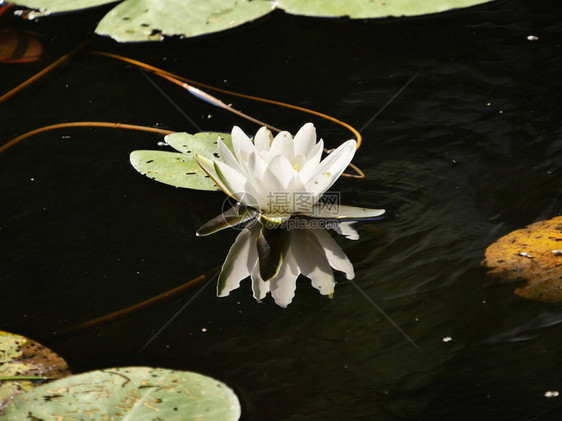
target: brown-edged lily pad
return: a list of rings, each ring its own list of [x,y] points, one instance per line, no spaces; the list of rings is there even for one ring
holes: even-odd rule
[[[513,232],[499,239],[486,250],[485,259],[482,264],[491,269],[489,273],[503,280],[514,281],[523,280],[528,281],[526,285],[515,290],[516,294],[525,298],[549,302],[562,302],[562,215],[552,219],[531,224],[527,227]]]
[[[71,374],[67,364],[62,358],[52,351],[38,343],[25,337],[6,332],[0,331],[0,415],[6,404],[16,396],[52,379],[61,378]]]

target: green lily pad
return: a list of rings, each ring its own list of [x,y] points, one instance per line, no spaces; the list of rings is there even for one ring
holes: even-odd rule
[[[196,161],[193,155],[197,154],[212,159],[220,158],[217,144],[219,136],[232,151],[232,144],[231,135],[226,133],[206,132],[191,134],[182,132],[170,134],[165,137],[166,142],[180,153],[160,151],[135,151],[130,154],[130,161],[134,168],[142,174],[162,183],[178,187],[202,190],[219,190],[212,180],[202,169]]]
[[[196,154],[200,155],[209,159],[213,159],[218,157],[219,152],[217,144],[217,139],[220,137],[227,147],[229,147],[232,151],[232,144],[231,135],[226,133],[208,132],[201,132],[192,135],[184,132],[179,132],[165,136],[165,142],[181,153],[193,155]]]
[[[192,155],[188,154],[161,151],[139,150],[133,151],[130,155],[130,161],[132,165],[137,171],[146,176],[157,181],[176,187],[189,188],[199,190],[219,190],[213,181],[203,170]]]
[[[74,420],[86,419],[91,421],[106,420],[162,420],[171,421],[190,420],[213,421],[234,421],[239,419],[241,412],[239,400],[233,391],[223,383],[212,378],[191,372],[145,367],[126,367],[94,371],[65,378],[43,385],[17,397],[6,406],[4,417],[5,421],[40,420]]]
[[[10,2],[35,10],[27,15],[28,19],[33,19],[37,17],[45,16],[51,14],[67,12],[81,10],[98,6],[111,3],[115,3],[118,0],[20,0],[22,1]]]
[[[0,413],[7,402],[24,392],[31,390],[39,384],[51,379],[64,377],[70,374],[67,364],[60,356],[36,342],[22,336],[0,331]],[[32,380],[35,376],[37,380]]]
[[[268,0],[163,0],[147,2],[146,0],[125,0],[115,8],[101,20],[96,29],[97,34],[108,35],[120,42],[152,40],[161,40],[163,35],[181,35],[187,37],[192,37],[228,29],[256,19],[269,13],[273,7],[273,3]]]
[[[129,42],[162,40],[164,35],[178,35],[186,37],[192,37],[224,30],[249,22],[267,14],[276,8],[282,9],[291,14],[325,17],[378,18],[420,15],[434,13],[486,3],[492,0],[435,0],[429,1],[405,0],[227,0],[150,0],[124,0],[114,8],[101,20],[96,29],[97,34],[108,35],[120,42]],[[112,2],[109,0],[14,0],[17,5],[38,9],[27,16],[31,18],[54,13],[78,10]]]
[[[352,18],[379,18],[421,15],[442,12],[453,9],[467,7],[489,2],[491,0],[433,0],[429,1],[409,0],[278,0],[279,7],[289,13],[299,15],[326,17],[341,17],[346,16]]]

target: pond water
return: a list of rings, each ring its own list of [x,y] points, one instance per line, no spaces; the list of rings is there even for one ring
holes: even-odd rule
[[[257,126],[189,96],[180,88],[149,76],[193,122],[185,118],[135,67],[88,53],[98,50],[122,54],[211,85],[303,106],[330,114],[361,129],[365,141],[353,161],[367,174],[364,180],[342,179],[334,186],[348,205],[388,209],[386,220],[358,224],[359,241],[336,238],[356,268],[355,284],[404,331],[405,336],[359,291],[338,272],[334,299],[323,297],[301,277],[293,303],[283,310],[269,297],[257,304],[248,279],[226,298],[216,298],[214,285],[203,284],[129,317],[72,335],[57,335],[64,328],[124,308],[182,284],[221,264],[238,232],[232,229],[204,238],[194,236],[198,226],[221,211],[222,193],[176,189],[142,177],[128,164],[131,150],[159,149],[160,135],[99,128],[78,128],[53,131],[32,137],[0,154],[1,203],[0,208],[0,329],[35,338],[65,357],[74,372],[116,366],[143,365],[190,370],[213,376],[229,384],[241,398],[244,420],[439,420],[553,420],[562,418],[562,397],[545,398],[546,391],[562,391],[562,308],[558,305],[525,300],[513,294],[516,284],[502,284],[488,277],[480,264],[487,246],[510,231],[561,214],[562,147],[561,110],[562,28],[558,2],[513,0],[430,17],[382,21],[324,20],[290,16],[281,12],[231,31],[189,40],[172,39],[162,43],[122,45],[98,36],[66,64],[0,106],[1,143],[43,125],[72,121],[102,121],[131,123],[183,131],[228,131],[236,123],[252,134]],[[45,49],[41,63],[0,65],[0,89],[4,93],[89,37],[104,9],[30,22],[7,19],[4,23],[38,33]],[[326,144],[334,148],[351,135],[333,123],[289,110],[224,96],[223,100],[261,120],[293,132],[307,121],[313,121]],[[366,124],[411,78],[411,82],[371,123]]]

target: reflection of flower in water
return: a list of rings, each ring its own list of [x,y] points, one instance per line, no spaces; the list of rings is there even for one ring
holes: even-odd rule
[[[326,192],[340,176],[353,158],[356,142],[349,139],[322,161],[323,141],[316,142],[316,130],[310,122],[301,128],[294,138],[287,132],[281,132],[274,138],[264,126],[258,131],[253,142],[236,126],[232,132],[232,151],[219,138],[218,143],[221,159],[209,159],[195,154],[200,166],[226,194],[237,202],[231,208],[202,226],[197,235],[208,235],[225,228],[246,223],[230,250],[220,273],[218,283],[218,296],[225,296],[238,287],[242,279],[251,276],[255,298],[260,301],[270,292],[277,304],[285,308],[294,298],[297,277],[303,273],[322,294],[332,296],[335,283],[332,268],[344,272],[348,280],[354,277],[353,266],[345,254],[324,228],[322,224],[351,239],[358,239],[358,234],[351,226],[354,220],[376,218],[384,213],[384,209],[371,209],[340,205],[338,193],[328,201]],[[318,200],[324,195],[324,202]]]
[[[322,228],[285,230],[281,229],[272,230],[274,236],[283,237],[275,239],[284,246],[283,257],[277,273],[268,281],[264,281],[260,273],[260,262],[258,250],[258,238],[264,228],[259,223],[255,223],[243,229],[232,246],[223,265],[219,278],[217,290],[218,296],[226,296],[233,290],[239,287],[241,281],[247,277],[251,277],[254,296],[257,300],[261,300],[270,292],[278,306],[285,307],[290,304],[295,294],[297,277],[302,274],[311,280],[313,286],[323,295],[333,296],[335,283],[332,268],[345,273],[347,279],[353,279],[354,275],[353,266],[343,251],[330,235],[327,230]],[[352,228],[350,222],[339,222],[331,226],[347,234],[348,238],[358,238],[356,231]]]

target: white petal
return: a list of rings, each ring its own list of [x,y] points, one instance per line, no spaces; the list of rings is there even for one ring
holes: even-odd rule
[[[318,198],[338,179],[350,162],[355,153],[356,140],[351,139],[341,145],[318,165],[310,179],[303,181],[308,191],[313,192]]]
[[[295,230],[292,234],[296,234],[294,241],[291,242],[292,250],[296,260],[300,272],[311,280],[313,286],[323,295],[332,295],[334,290],[335,284],[334,276],[331,267],[317,238],[310,230]]]
[[[225,163],[238,171],[243,172],[244,170],[236,159],[236,158],[219,136],[218,143],[218,147],[220,155],[220,159]]]
[[[265,127],[261,127],[256,134],[254,140],[255,146],[258,152],[265,151],[269,151],[273,140],[273,137],[269,129]]]
[[[315,163],[317,164],[320,162],[324,147],[324,143],[322,138],[314,146],[306,156],[307,163],[309,161],[317,162]]]
[[[253,295],[256,300],[261,301],[266,296],[270,289],[270,283],[263,281],[260,275],[259,265],[257,261],[253,269],[251,274]]]
[[[341,235],[343,235],[348,239],[352,240],[356,240],[359,239],[359,234],[353,226],[354,222],[356,221],[347,221],[345,222],[338,222],[337,225],[331,227],[336,232]]]
[[[270,159],[277,155],[282,155],[286,157],[291,163],[294,158],[294,148],[292,136],[289,132],[283,131],[278,134],[274,139],[271,145],[270,154]]]
[[[264,175],[267,168],[267,163],[263,159],[257,152],[258,151],[253,151],[250,155],[248,160],[247,169],[250,176],[254,185],[257,188],[263,184]]]
[[[276,155],[269,164],[265,172],[263,182],[269,192],[286,192],[296,173],[288,159],[284,155]]]
[[[337,270],[345,273],[347,279],[353,279],[355,275],[353,265],[341,248],[325,229],[315,229],[311,230],[318,240],[324,251],[326,257],[331,267]]]
[[[252,234],[249,229],[243,229],[237,237],[230,249],[222,267],[217,284],[217,296],[227,296],[233,290],[238,288],[242,280],[249,276],[257,259],[257,253],[253,247]]]
[[[281,268],[278,274],[269,281],[271,294],[277,304],[281,307],[286,308],[292,301],[295,295],[296,287],[296,282],[299,275],[298,267],[290,249],[284,260]]]
[[[317,168],[321,160],[322,155],[323,151],[323,140],[321,139],[312,150],[306,157],[304,166],[299,170],[299,173],[301,180],[309,180]]]
[[[310,213],[306,213],[307,216],[318,218],[339,219],[354,219],[352,220],[366,219],[379,217],[385,213],[385,209],[374,209],[342,205],[338,203],[316,203],[311,209]]]
[[[262,201],[259,193],[245,175],[234,169],[223,162],[215,161],[214,163],[215,171],[222,182],[232,194],[233,197],[240,202],[252,207],[258,207]]]
[[[236,158],[238,162],[242,164],[247,161],[250,152],[254,150],[255,146],[249,138],[238,126],[234,126],[231,132],[233,149],[235,153]]]
[[[295,155],[302,155],[306,157],[309,153],[314,147],[316,143],[316,129],[312,123],[306,123],[296,134],[293,141],[294,145],[294,149]]]
[[[214,166],[214,162],[204,157],[197,155],[199,154],[193,154],[196,160],[200,166],[211,178],[223,192],[230,196],[235,198],[233,194],[229,189],[227,185],[223,182],[217,173]]]

